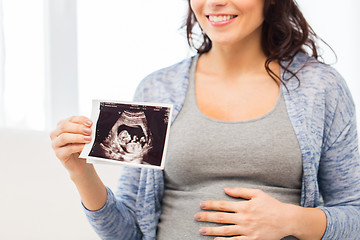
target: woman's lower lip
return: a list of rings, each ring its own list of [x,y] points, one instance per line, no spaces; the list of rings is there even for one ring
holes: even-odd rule
[[[238,17],[235,17],[229,20],[214,22],[216,21],[210,21],[209,17],[208,20],[209,21],[211,25],[216,26],[223,26],[229,24],[234,21],[236,21],[234,20]]]

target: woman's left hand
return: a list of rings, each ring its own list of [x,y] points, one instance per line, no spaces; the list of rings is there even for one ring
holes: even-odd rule
[[[286,204],[279,201],[262,191],[257,189],[237,188],[226,188],[225,193],[233,197],[246,199],[249,201],[206,201],[200,204],[201,208],[213,212],[199,212],[194,216],[197,221],[221,223],[225,226],[215,227],[204,227],[200,229],[200,233],[204,235],[224,236],[232,238],[216,238],[216,240],[221,239],[255,239],[278,240],[287,236],[292,235],[291,226],[291,215],[294,209],[295,205]]]

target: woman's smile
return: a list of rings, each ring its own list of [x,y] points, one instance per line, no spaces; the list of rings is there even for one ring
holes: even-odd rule
[[[264,1],[262,0],[216,0],[211,1],[207,0],[190,0],[191,8],[201,28],[211,40],[214,48],[218,46],[243,46],[249,44],[256,44],[256,46],[260,46],[261,30],[264,19],[263,13]]]
[[[210,14],[206,16],[211,24],[214,26],[221,26],[226,25],[234,21],[238,16],[238,15],[219,14],[218,14]]]

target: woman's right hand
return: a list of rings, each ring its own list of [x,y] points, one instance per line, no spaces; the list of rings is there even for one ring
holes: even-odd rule
[[[62,163],[69,172],[71,176],[79,176],[85,173],[86,166],[87,164],[85,159],[79,158],[79,156],[86,143],[89,143],[91,140],[91,131],[92,121],[86,117],[80,116],[74,116],[67,119],[63,120],[58,123],[56,128],[50,133],[50,137],[52,141],[52,146],[54,150],[57,157]]]
[[[89,210],[97,210],[104,206],[107,200],[107,189],[97,174],[92,164],[87,164],[85,159],[79,158],[80,153],[86,144],[91,142],[91,127],[93,123],[88,118],[81,116],[74,116],[59,122],[55,130],[51,132],[50,137],[52,141],[52,146],[57,156],[68,171],[80,194],[80,196],[85,207]]]

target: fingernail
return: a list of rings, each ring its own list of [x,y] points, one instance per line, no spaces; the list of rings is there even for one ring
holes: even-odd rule
[[[200,220],[201,218],[201,214],[200,213],[196,213],[194,216],[194,217],[196,220]]]
[[[201,204],[200,202],[200,207],[203,208],[207,207],[206,206],[206,202],[202,202]]]
[[[90,135],[91,133],[91,129],[90,128],[86,128],[83,130],[85,134]]]
[[[92,125],[92,121],[90,120],[85,120],[84,124],[88,126],[91,126]]]
[[[232,188],[225,188],[224,190],[228,192],[232,191]]]
[[[205,233],[206,235],[206,229],[205,228],[201,228],[199,231],[200,233],[204,235]]]
[[[91,141],[91,137],[89,136],[84,136],[84,140],[87,142],[90,142]]]

